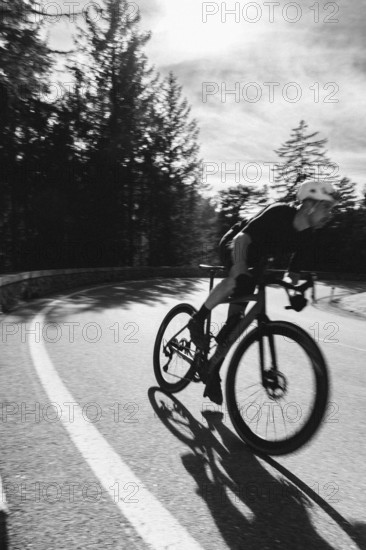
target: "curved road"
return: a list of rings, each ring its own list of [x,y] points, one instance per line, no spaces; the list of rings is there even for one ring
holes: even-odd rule
[[[1,548],[49,550],[74,549],[284,549],[335,549],[366,548],[366,502],[365,427],[366,349],[364,320],[330,308],[327,300],[328,288],[319,284],[320,300],[299,314],[283,310],[287,299],[282,289],[269,289],[270,317],[293,320],[311,333],[319,342],[331,368],[332,394],[324,425],[308,446],[289,456],[265,460],[254,456],[233,432],[225,406],[219,407],[202,397],[203,385],[193,385],[171,398],[157,388],[152,369],[152,353],[156,331],[167,311],[182,300],[199,306],[206,294],[207,280],[162,280],[130,282],[79,290],[73,294],[32,302],[1,319],[2,345],[0,376],[1,415],[0,420],[1,441],[0,470],[3,485],[0,506]],[[218,307],[214,319],[219,325],[224,321],[226,306]],[[223,414],[205,415],[207,408]]]

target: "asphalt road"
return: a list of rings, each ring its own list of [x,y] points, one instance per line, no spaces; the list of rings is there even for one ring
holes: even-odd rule
[[[269,316],[296,321],[317,339],[329,363],[332,382],[331,402],[320,431],[306,447],[287,457],[258,459],[237,437],[229,421],[225,403],[221,408],[202,397],[203,386],[195,383],[171,398],[158,389],[152,370],[152,352],[157,329],[170,307],[184,300],[198,307],[206,295],[207,280],[183,279],[123,283],[76,291],[73,295],[33,302],[2,318],[2,353],[0,359],[0,432],[1,438],[0,473],[3,485],[0,513],[2,548],[49,550],[74,549],[196,548],[219,549],[337,549],[366,548],[366,518],[365,411],[366,367],[365,319],[347,314],[329,306],[329,287],[318,285],[318,302],[299,313],[285,311],[286,297],[282,289],[269,289]],[[218,307],[214,319],[219,325],[224,321],[226,306]],[[223,413],[208,417],[201,413],[207,409]]]

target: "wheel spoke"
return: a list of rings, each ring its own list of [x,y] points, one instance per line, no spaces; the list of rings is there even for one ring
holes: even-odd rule
[[[283,413],[283,409],[281,406],[281,413],[284,425],[285,430],[285,434],[287,438],[287,428],[285,418]],[[285,402],[287,404],[286,400],[283,396],[282,398]]]
[[[255,383],[250,385],[244,388],[244,390],[245,390],[258,385],[262,385],[261,382],[257,382]]]
[[[257,416],[258,416],[256,424],[256,433],[258,433],[258,427],[262,412],[262,406],[260,406],[260,408]],[[264,401],[263,402],[264,404]]]
[[[154,368],[155,376],[159,385],[165,390],[174,392],[182,390],[192,379],[194,375],[192,367],[194,359],[196,348],[191,342],[189,331],[187,327],[188,322],[195,310],[187,304],[180,304],[172,309],[167,315],[163,321],[159,329],[154,348]]]
[[[229,414],[235,428],[240,436],[255,449],[270,454],[285,454],[297,449],[309,439],[317,428],[324,414],[327,402],[328,386],[327,368],[317,344],[300,328],[288,322],[276,321],[268,324],[267,330],[272,332],[273,344],[275,345],[276,369],[272,368],[265,372],[264,387],[262,381],[260,358],[270,360],[272,354],[269,344],[269,339],[265,338],[263,344],[263,354],[258,353],[259,341],[257,328],[244,338],[235,351],[228,369],[227,378],[227,397]],[[316,409],[318,422],[314,422],[314,413]]]
[[[262,390],[261,389],[260,387],[259,389],[254,392],[250,395],[249,395],[247,399],[248,399],[254,395],[255,395]]]

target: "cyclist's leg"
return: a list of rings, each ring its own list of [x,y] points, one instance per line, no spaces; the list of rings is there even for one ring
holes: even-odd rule
[[[248,302],[244,303],[240,303],[242,304],[234,303],[229,304],[228,311],[227,319],[232,316],[240,313],[244,310],[245,310],[248,304]]]
[[[221,385],[220,367],[222,362],[211,372],[207,371],[207,380],[203,396],[208,398],[213,402],[219,405],[223,404],[223,397]],[[225,302],[228,297],[232,294],[237,283],[233,277],[228,277],[213,289],[215,293],[212,291],[207,301],[209,306],[212,304],[217,305],[222,302]],[[239,321],[239,316],[245,307],[243,304],[230,304],[228,310],[228,319],[217,337],[218,347],[219,348],[233,327]],[[227,267],[230,273],[232,265],[232,257],[230,244],[222,240],[220,243],[220,258],[223,264]],[[220,342],[219,336],[222,337]]]
[[[244,314],[249,302],[243,302],[241,303],[230,303],[228,310],[228,316],[226,322],[217,336],[218,348],[216,351],[220,355],[222,350],[230,346],[227,340],[229,335],[239,322],[242,315]],[[204,397],[208,397],[210,400],[219,405],[223,404],[223,397],[222,393],[220,371],[223,360],[214,367],[211,364],[211,369],[209,368],[208,376],[204,393]],[[244,288],[238,288],[239,294],[249,294],[253,293],[256,285],[255,279],[252,281],[247,281]]]
[[[235,288],[235,280],[231,277],[226,277],[212,289],[209,295],[204,303],[196,314],[194,314],[188,324],[192,340],[198,348],[205,348],[206,344],[204,332],[204,323],[210,312],[218,305],[226,301]],[[219,249],[221,262],[230,270],[232,264],[231,261],[231,251],[227,245],[228,244],[220,241]]]
[[[231,277],[227,277],[218,284],[213,288],[205,302],[205,306],[210,310],[214,309],[218,304],[225,302],[230,295],[233,291],[236,284],[235,280]]]
[[[204,304],[207,309],[211,310],[218,305],[226,301],[235,288],[236,282],[234,277],[229,274],[229,276],[225,278],[212,289]],[[219,254],[221,263],[228,269],[229,273],[232,267],[232,252],[231,241],[226,241],[224,236],[219,245]]]
[[[237,303],[233,302],[229,304],[227,318],[225,324],[222,328],[217,338],[217,342],[223,342],[231,331],[236,325],[239,321],[241,316],[244,314],[249,302],[245,302]],[[241,287],[239,283],[239,288],[235,288],[235,292],[238,296],[247,294],[251,294],[255,291],[256,282],[255,278],[252,279],[248,277],[244,281]]]
[[[205,348],[206,346],[204,331],[204,323],[210,312],[218,305],[223,302],[225,302],[232,292],[235,286],[235,280],[231,280],[227,278],[222,281],[213,289],[204,303],[198,312],[194,314],[188,324],[192,340],[197,347]]]

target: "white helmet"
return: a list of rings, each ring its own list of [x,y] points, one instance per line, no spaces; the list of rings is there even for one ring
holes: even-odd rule
[[[324,181],[313,180],[309,180],[302,183],[297,193],[297,197],[299,201],[303,201],[306,199],[311,199],[319,201],[337,202],[337,195],[336,191],[334,187],[330,182]]]

